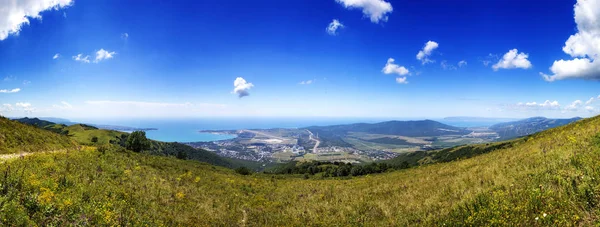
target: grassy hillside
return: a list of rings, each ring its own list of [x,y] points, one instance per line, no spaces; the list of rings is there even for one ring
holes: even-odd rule
[[[520,144],[527,141],[529,137],[517,139],[511,141],[507,141],[483,144],[465,145],[438,150],[408,152],[410,153],[403,153],[392,159],[382,161],[382,163],[386,163],[395,168],[407,168],[422,165],[447,162],[470,158],[479,155],[495,151],[501,149],[506,149]]]
[[[111,130],[101,130],[95,127],[87,125],[81,124],[75,124],[65,128],[69,133],[68,135],[74,140],[81,144],[87,145],[104,144],[108,144],[113,139],[127,133]],[[98,142],[94,143],[90,140],[95,137],[98,137]]]
[[[70,138],[79,145],[94,146],[112,144],[124,146],[128,133],[112,130],[107,130],[84,124],[74,124],[69,126],[62,124],[56,124],[35,118],[23,118],[14,120],[29,125],[38,127],[48,131],[31,129],[30,138],[35,138],[40,141],[53,141],[56,137],[66,141]],[[247,167],[254,170],[261,170],[265,168],[264,163],[234,159],[222,157],[212,152],[200,149],[195,149],[189,146],[183,144],[168,142],[163,142],[151,140],[151,145],[149,149],[143,152],[154,155],[167,156],[173,156],[182,159],[189,159],[208,163],[219,166],[230,168]],[[57,134],[69,136],[57,137],[54,135],[51,137],[45,137],[49,135],[47,131],[53,132]],[[35,151],[35,148],[27,150],[18,150],[21,151]],[[92,138],[97,138],[97,142],[92,142]],[[30,127],[25,124],[18,127]],[[54,142],[46,143],[50,145]],[[2,147],[0,142],[0,152]]]
[[[5,154],[26,152],[52,151],[70,149],[75,148],[76,144],[67,137],[48,131],[38,129],[34,126],[22,124],[18,122],[12,121],[4,117],[0,117],[0,154]]]
[[[48,225],[220,225],[225,226],[248,225],[284,226],[329,225],[369,225],[374,226],[405,225],[465,225],[576,226],[598,224],[600,193],[600,118],[596,117],[536,134],[505,147],[464,160],[433,164],[393,172],[350,178],[304,179],[300,176],[256,174],[243,176],[226,169],[199,163],[143,154],[113,151],[98,152],[93,149],[76,152],[37,155],[11,161],[0,167],[0,224],[29,225],[33,224]]]

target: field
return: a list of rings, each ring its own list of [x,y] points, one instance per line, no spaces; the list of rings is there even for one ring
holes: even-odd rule
[[[445,163],[431,164],[399,171],[349,178],[305,179],[301,176],[254,174],[247,176],[236,174],[231,170],[191,161],[111,150],[103,152],[90,148],[66,153],[40,154],[10,161],[0,167],[0,216],[1,224],[22,225],[165,225],[173,226],[210,225],[320,226],[325,225],[368,225],[373,226],[404,225],[460,225],[583,226],[598,223],[598,205],[600,189],[600,118],[592,118],[516,140],[511,146],[467,159]]]

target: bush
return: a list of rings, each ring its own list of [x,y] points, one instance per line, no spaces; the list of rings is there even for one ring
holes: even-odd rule
[[[97,143],[98,141],[98,137],[95,136],[91,138],[91,142],[93,143]]]
[[[238,167],[240,168],[236,168],[235,171],[237,173],[243,175],[250,175],[252,174],[251,170],[245,167]]]

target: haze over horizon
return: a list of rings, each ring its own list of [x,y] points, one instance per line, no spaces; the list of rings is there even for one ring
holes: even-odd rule
[[[120,1],[40,0],[18,1],[3,0],[10,2],[0,6],[0,115],[11,117],[58,117],[70,119],[140,118],[274,117],[281,118],[304,117],[410,119],[439,118],[458,116],[520,118],[540,116],[555,118],[588,117],[598,115],[600,108],[600,62],[595,60],[600,54],[600,23],[600,5],[596,1],[576,0],[562,1],[452,1],[350,0],[310,0],[292,3],[285,1],[183,1],[148,4],[144,1]]]

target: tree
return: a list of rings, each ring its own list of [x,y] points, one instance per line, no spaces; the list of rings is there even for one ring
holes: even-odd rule
[[[242,175],[248,175],[252,174],[252,171],[246,167],[239,167],[235,169],[235,172]]]
[[[95,136],[91,138],[91,142],[93,143],[97,143],[98,141],[98,137]]]
[[[143,131],[133,131],[128,137],[126,143],[126,149],[136,152],[140,152],[150,147],[150,143],[146,137],[145,132]]]

